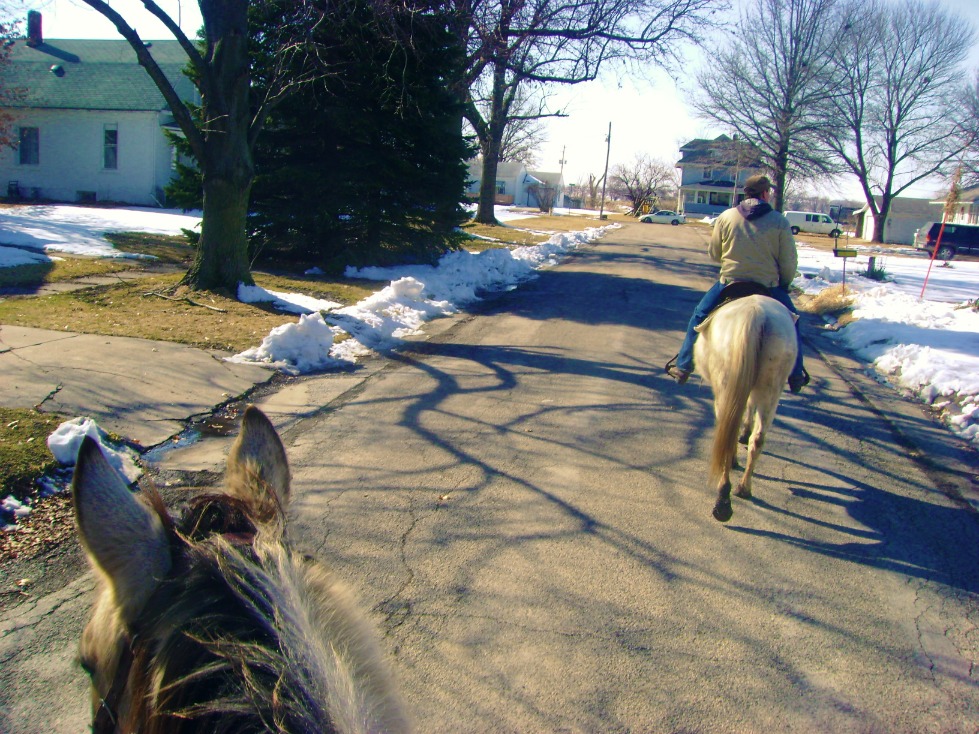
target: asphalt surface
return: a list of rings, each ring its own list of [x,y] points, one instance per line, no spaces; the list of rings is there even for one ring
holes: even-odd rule
[[[699,229],[633,225],[614,232],[522,288],[485,302],[474,312],[434,322],[414,348],[371,360],[351,373],[295,379],[264,389],[269,372],[222,363],[216,354],[147,342],[0,328],[0,401],[96,415],[100,423],[147,446],[165,442],[191,418],[246,392],[273,418],[286,443],[294,473],[293,541],[325,559],[354,585],[381,628],[420,731],[881,732],[974,732],[979,718],[979,643],[973,625],[979,614],[979,525],[969,503],[976,500],[976,456],[914,405],[879,384],[807,321],[807,365],[814,383],[802,396],[785,395],[755,480],[755,500],[735,502],[735,519],[723,526],[712,520],[704,473],[712,422],[709,390],[696,379],[680,388],[662,374],[662,365],[676,350],[687,316],[712,277]],[[72,660],[94,584],[75,564],[52,562],[50,577],[29,597],[6,596],[0,614],[0,732],[78,732],[87,722],[86,680]],[[153,457],[153,472],[170,492],[220,469],[230,438],[215,436]]]

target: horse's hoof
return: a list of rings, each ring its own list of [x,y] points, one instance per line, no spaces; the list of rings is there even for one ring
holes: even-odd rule
[[[721,522],[727,522],[733,515],[733,509],[730,502],[722,502],[718,501],[714,506],[712,514],[715,519]]]
[[[751,491],[745,487],[740,486],[734,492],[735,496],[745,499],[750,499],[752,496]]]

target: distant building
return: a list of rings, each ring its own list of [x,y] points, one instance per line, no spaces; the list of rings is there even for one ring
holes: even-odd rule
[[[958,201],[948,221],[961,224],[979,224],[979,187],[975,187],[960,192]],[[933,209],[933,221],[941,221],[946,202],[943,198],[930,201]]]
[[[548,189],[554,192],[554,206],[564,206],[564,176],[559,172],[528,171],[524,163],[508,161],[498,163],[496,182],[496,203],[502,205],[511,205],[523,207],[538,207],[536,192],[541,189]],[[472,200],[478,200],[482,175],[482,158],[476,158],[468,161],[469,173],[469,184],[466,190],[466,197]]]
[[[0,86],[24,91],[5,109],[13,115],[12,131],[17,148],[0,151],[0,187],[6,182],[7,198],[43,199],[61,201],[111,201],[142,205],[164,205],[163,190],[174,174],[175,152],[163,132],[168,129],[179,132],[167,104],[126,40],[45,40],[41,33],[41,13],[29,13],[27,38],[11,42],[9,62],[0,66]],[[188,58],[176,40],[147,42],[148,49],[183,100],[200,102],[196,88],[183,74]]]
[[[749,176],[766,172],[760,161],[760,153],[756,146],[739,139],[721,135],[712,140],[698,139],[691,140],[680,148],[681,157],[676,166],[681,169],[681,182],[678,206],[681,212],[689,215],[716,215],[740,202],[744,198],[743,191],[744,182]]]
[[[941,220],[941,210],[936,210],[931,200],[906,197],[897,197],[891,200],[889,213],[884,226],[882,242],[888,244],[899,244],[908,245],[913,244],[915,232],[927,223]],[[856,224],[856,236],[863,239],[873,240],[875,218],[868,205],[853,214]],[[879,198],[875,197],[879,205]]]

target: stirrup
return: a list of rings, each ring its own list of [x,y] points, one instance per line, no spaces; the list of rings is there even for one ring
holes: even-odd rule
[[[666,373],[679,384],[684,384],[689,378],[692,372],[677,367],[676,362],[678,354],[671,358],[665,366]]]

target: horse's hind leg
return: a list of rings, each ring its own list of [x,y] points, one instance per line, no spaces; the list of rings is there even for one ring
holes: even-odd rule
[[[738,497],[747,499],[752,497],[751,482],[755,465],[762,452],[766,435],[773,421],[776,406],[766,411],[755,413],[751,433],[747,443],[747,456],[745,468],[735,493]]]
[[[751,480],[757,458],[760,456],[764,442],[764,433],[760,431],[753,433],[748,442],[748,452],[745,469],[735,491],[735,495],[741,498],[748,499],[752,497]]]
[[[733,516],[733,510],[731,500],[731,486],[729,478],[725,477],[718,491],[718,497],[712,512],[714,518],[721,522],[727,522]]]

